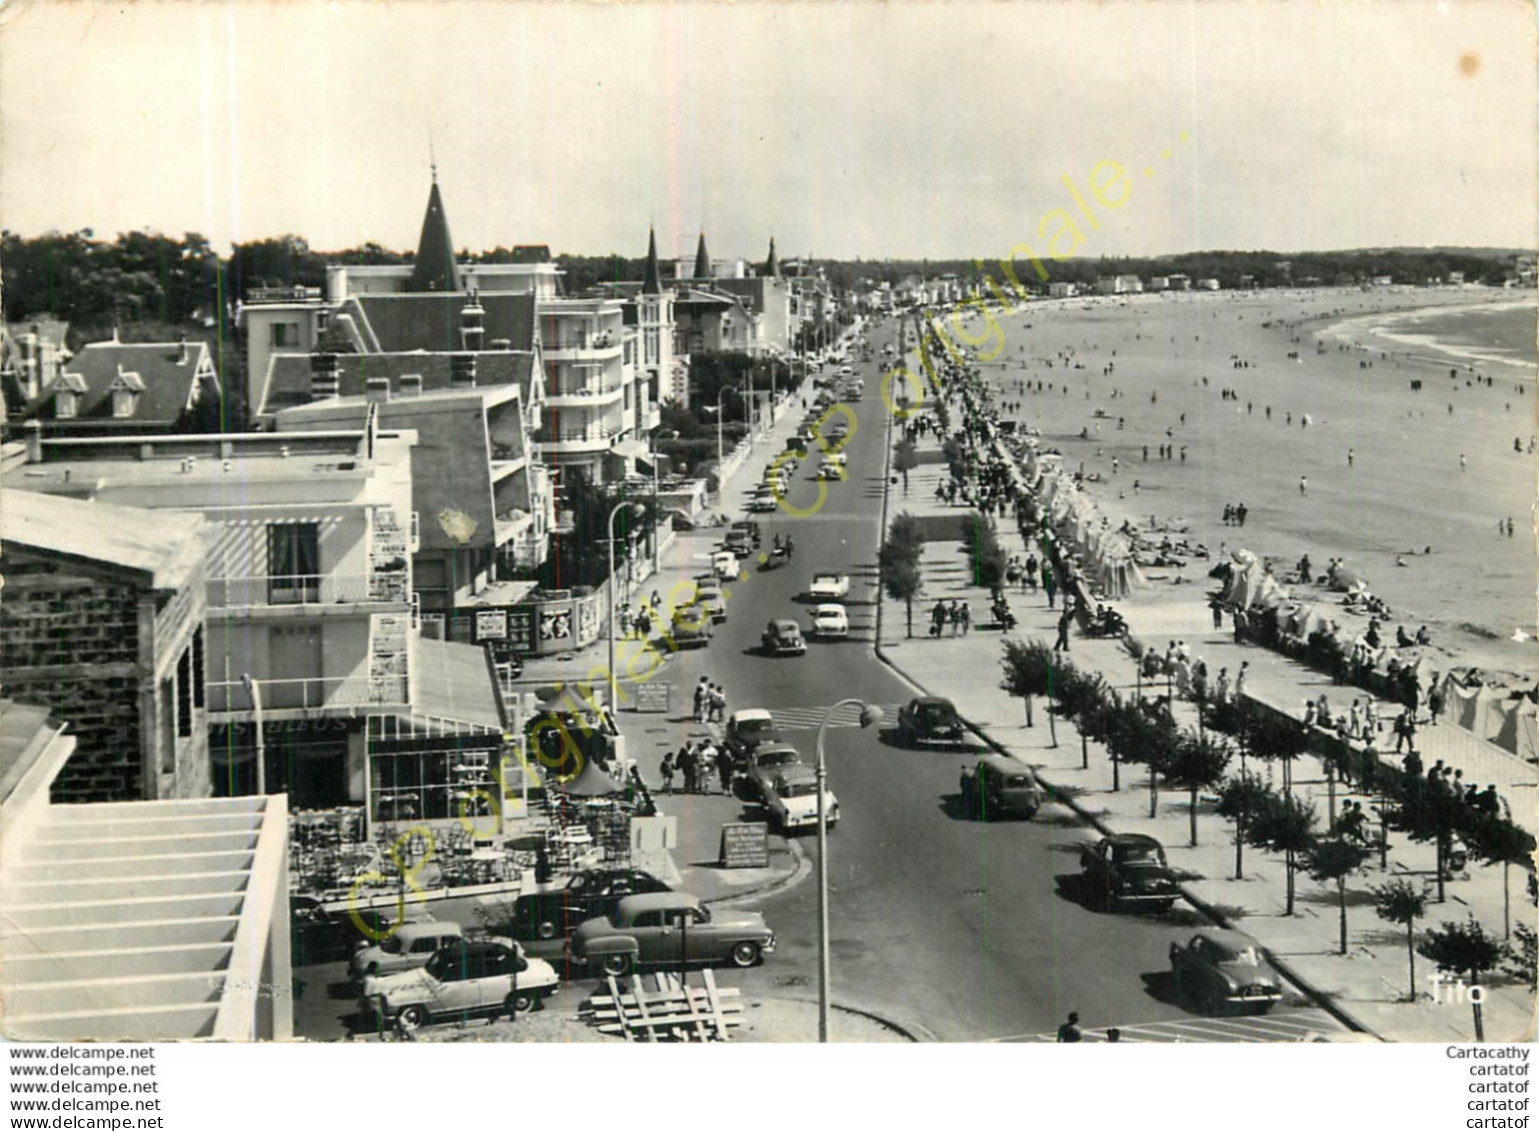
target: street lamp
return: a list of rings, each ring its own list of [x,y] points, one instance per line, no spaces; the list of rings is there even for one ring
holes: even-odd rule
[[[860,707],[860,727],[866,728],[882,720],[882,709],[857,698],[846,698],[829,708],[819,726],[816,739],[817,830],[818,856],[819,930],[819,1043],[827,1043],[829,1039],[830,942],[828,908],[826,755],[824,744],[825,734],[833,715],[842,707],[852,705]]]
[[[724,413],[722,399],[725,393],[734,387],[723,385],[719,388],[714,409],[718,423],[718,465],[717,469],[718,487],[718,495],[721,494],[724,486],[723,482],[722,467],[724,459],[724,446],[723,431]]]
[[[632,508],[632,514],[643,509],[622,500],[612,508],[607,521],[608,539],[607,543],[609,575],[608,594],[608,674],[611,712],[618,713],[618,690],[616,670],[616,629],[617,621],[615,543],[614,519],[623,509]]]

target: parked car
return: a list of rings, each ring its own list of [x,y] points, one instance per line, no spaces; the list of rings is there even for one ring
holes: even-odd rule
[[[826,638],[839,638],[848,637],[849,625],[845,608],[842,604],[832,603],[818,604],[812,611],[811,636]]]
[[[398,972],[423,966],[444,946],[464,941],[464,930],[458,922],[406,922],[388,937],[375,944],[361,948],[354,953],[349,962],[350,977],[356,984],[367,977]]]
[[[394,905],[384,909],[346,908],[329,910],[312,896],[293,896],[290,905],[291,962],[294,967],[348,961],[354,952],[382,941],[391,936],[403,923],[397,918],[402,914]],[[408,905],[404,910],[405,922],[431,922],[434,918],[430,913]]]
[[[1155,838],[1141,834],[1117,834],[1081,847],[1081,880],[1086,901],[1111,910],[1135,906],[1161,912],[1169,909],[1179,896],[1179,888],[1167,863],[1162,845]]]
[[[964,741],[965,732],[962,722],[950,700],[937,697],[916,697],[899,709],[897,724],[897,735],[900,746],[919,747],[930,745],[953,745]]]
[[[742,762],[759,745],[780,741],[780,735],[775,727],[771,713],[764,708],[745,708],[734,712],[729,716],[724,732],[724,741],[729,753]]]
[[[762,530],[759,522],[752,520],[740,520],[733,523],[728,531],[746,531],[751,539],[753,547],[757,548],[760,544],[762,537]]]
[[[1233,931],[1205,930],[1195,934],[1186,945],[1172,941],[1169,953],[1177,998],[1189,999],[1205,1013],[1221,1013],[1232,1009],[1265,1013],[1283,996],[1279,976],[1265,963],[1255,942]]]
[[[806,653],[806,642],[796,621],[788,619],[777,619],[769,622],[761,637],[762,650],[769,656],[800,655]]]
[[[498,942],[461,942],[438,951],[420,968],[367,978],[360,999],[360,1009],[369,1027],[392,1025],[409,1032],[435,1020],[501,1014],[515,1015],[538,1009],[545,998],[559,991],[559,977],[549,962],[524,955],[521,948]]]
[[[827,571],[814,573],[808,588],[808,596],[823,601],[839,601],[848,595],[850,584],[848,576],[840,573]]]
[[[751,534],[746,530],[730,529],[723,541],[723,550],[730,552],[736,558],[745,557],[753,551],[753,540]]]
[[[713,630],[713,623],[710,611],[702,606],[691,603],[677,607],[673,612],[670,633],[674,648],[695,647],[703,647],[709,644]]]
[[[1010,816],[1033,817],[1043,802],[1045,794],[1028,765],[1006,755],[992,754],[981,758],[971,772],[964,771],[961,790],[964,812],[981,820]]]
[[[694,603],[707,611],[713,623],[721,623],[727,621],[727,612],[720,581],[713,575],[697,580]]]
[[[582,870],[572,875],[564,887],[520,896],[514,904],[511,923],[493,926],[495,931],[510,933],[513,937],[546,940],[567,935],[586,919],[611,912],[621,899],[627,895],[670,891],[669,886],[648,872],[640,869],[608,867]]]
[[[757,494],[746,503],[745,509],[751,513],[770,513],[777,509],[778,504],[774,497],[773,493],[766,491],[762,496]]]
[[[844,461],[835,459],[831,457],[824,457],[814,477],[823,480],[846,479],[847,475]]]
[[[713,554],[711,559],[713,571],[721,580],[736,580],[741,572],[735,552],[724,550]]]
[[[815,769],[804,765],[789,765],[780,768],[771,781],[769,789],[765,791],[763,799],[773,824],[784,832],[816,827],[818,818],[818,793]],[[838,802],[832,791],[824,789],[824,801],[827,827],[831,832],[840,818]]]
[[[777,742],[758,747],[748,757],[748,776],[758,797],[762,800],[767,800],[768,794],[773,788],[774,780],[788,767],[802,764],[800,754],[789,744]]]
[[[628,896],[622,900],[612,914],[587,920],[578,927],[567,944],[570,960],[603,973],[620,976],[642,965],[729,964],[740,967],[754,966],[775,949],[776,939],[760,914],[723,908],[707,908],[693,895],[678,892]]]

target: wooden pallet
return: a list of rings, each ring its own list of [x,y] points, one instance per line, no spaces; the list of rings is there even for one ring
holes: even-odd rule
[[[643,975],[633,974],[630,978],[631,988],[626,990],[614,976],[606,977],[607,994],[597,993],[585,1004],[584,1013],[602,1032],[621,1035],[628,1041],[728,1041],[730,1028],[744,1024],[738,987],[717,987],[712,970],[701,971],[701,985],[693,986],[678,975],[662,971],[649,976],[654,988],[648,991]]]

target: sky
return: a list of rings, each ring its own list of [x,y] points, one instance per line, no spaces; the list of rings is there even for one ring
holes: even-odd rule
[[[762,258],[772,235],[783,258],[1003,258],[1022,242],[1043,254],[1068,209],[1084,238],[1058,240],[1077,255],[1144,255],[1203,249],[1315,250],[1396,245],[1535,246],[1538,203],[1534,6],[1512,0],[1447,3],[1188,2],[891,2],[614,4],[489,2],[151,3],[121,5],[45,2],[0,8],[0,225],[27,236],[58,230],[200,232],[224,250],[233,242],[295,232],[320,250],[376,243],[414,249],[435,159],[454,240],[462,249],[542,242],[558,252],[641,256],[652,223],[663,255],[691,255],[703,229],[713,256]],[[1109,208],[1091,202],[1090,171],[1105,161],[1128,170]],[[1096,226],[1075,210],[1075,191],[1088,200]]]

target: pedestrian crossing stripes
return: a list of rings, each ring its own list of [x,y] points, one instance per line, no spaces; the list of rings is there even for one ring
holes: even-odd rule
[[[1133,1043],[1187,1043],[1210,1042],[1249,1043],[1290,1043],[1313,1040],[1322,1035],[1345,1033],[1341,1025],[1322,1011],[1307,1010],[1287,1014],[1233,1018],[1198,1018],[1143,1024],[1127,1024],[1119,1027],[1119,1041]],[[996,1039],[1008,1043],[1053,1043],[1058,1038],[1057,1031]],[[1106,1042],[1108,1029],[1085,1029],[1083,1035],[1084,1042]]]
[[[828,706],[806,706],[808,707],[771,708],[770,712],[775,726],[780,730],[817,729],[828,712]],[[858,727],[861,713],[859,705],[848,704],[838,708],[830,722],[830,727]],[[882,712],[882,725],[895,725],[899,704],[884,704],[879,706]]]

